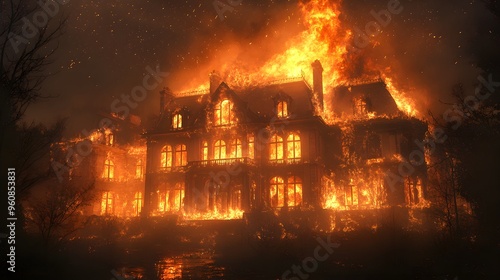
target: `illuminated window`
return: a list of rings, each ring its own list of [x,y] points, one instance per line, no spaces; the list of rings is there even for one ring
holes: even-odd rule
[[[287,138],[287,158],[290,159],[300,159],[301,157],[301,144],[299,135],[295,134],[290,134]]]
[[[114,209],[113,208],[113,193],[111,192],[105,192],[102,194],[101,201],[101,215],[109,215],[113,214]]]
[[[143,204],[142,196],[142,192],[136,192],[135,194],[133,203],[134,213],[136,216],[140,216],[139,215],[142,210]]]
[[[226,157],[226,145],[224,141],[222,140],[217,140],[214,145],[214,159],[225,159]]]
[[[161,153],[161,168],[169,170],[173,165],[173,154],[172,147],[169,145],[167,145],[163,147]]]
[[[231,142],[231,157],[229,158],[241,158],[242,156],[242,143],[240,139],[233,139]]]
[[[161,212],[177,212],[182,210],[184,205],[184,199],[185,193],[184,188],[184,184],[180,183],[177,183],[174,189],[167,190],[167,191],[159,194],[158,205],[158,210]]]
[[[361,97],[357,97],[359,98],[354,98],[353,102],[354,108],[354,114],[356,115],[363,116],[367,114],[367,104],[365,99]]]
[[[181,129],[183,124],[182,123],[182,115],[178,113],[176,114],[174,114],[172,120],[172,125],[173,129]]]
[[[202,160],[206,161],[207,159],[208,161],[208,143],[207,141],[203,141],[202,146]]]
[[[231,125],[235,123],[235,117],[233,113],[233,106],[231,102],[227,99],[224,99],[215,106],[214,118],[214,122],[216,126],[218,126]]]
[[[419,203],[423,196],[422,193],[422,186],[421,181],[422,180],[418,179],[409,178],[405,180],[405,200],[407,205],[415,205]]]
[[[288,103],[285,101],[279,101],[277,104],[277,114],[278,118],[287,118],[289,116],[288,113]]]
[[[358,205],[359,203],[358,187],[357,186],[353,184],[353,180],[351,178],[351,182],[346,188],[345,196],[346,200],[346,205]]]
[[[283,158],[283,138],[275,134],[271,137],[270,142],[269,159],[272,161],[282,160]]]
[[[255,144],[255,140],[254,136],[249,136],[248,139],[248,158],[254,159]]]
[[[102,177],[103,178],[108,180],[112,180],[114,177],[114,165],[112,161],[108,159],[106,159],[104,165],[104,169]]]
[[[283,179],[280,177],[275,177],[271,179],[270,184],[270,197],[271,207],[275,208],[284,206],[284,201],[285,195],[284,191],[285,189],[285,185]]]
[[[112,133],[108,133],[106,134],[105,132],[105,144],[109,146],[112,146],[114,142],[114,135]]]
[[[287,205],[291,207],[298,206],[300,206],[302,202],[302,182],[300,178],[296,176],[292,176],[288,178],[287,187]]]
[[[142,161],[140,158],[137,162],[136,167],[136,172],[135,176],[137,179],[141,179],[143,176],[143,166]]]
[[[175,149],[175,166],[186,166],[187,164],[187,152],[186,145],[182,145],[184,144],[180,145],[177,145]]]

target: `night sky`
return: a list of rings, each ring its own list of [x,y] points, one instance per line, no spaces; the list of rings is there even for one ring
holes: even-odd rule
[[[115,98],[141,84],[147,66],[171,73],[164,84],[149,94],[147,99],[130,112],[140,115],[145,121],[149,115],[158,113],[158,92],[165,85],[176,91],[188,90],[191,82],[195,83],[202,79],[208,80],[208,73],[225,62],[240,65],[263,62],[273,54],[270,50],[286,47],[286,41],[304,28],[298,1],[254,1],[244,0],[231,12],[227,12],[224,21],[219,18],[212,1],[114,0],[100,1],[72,0],[61,9],[69,18],[53,63],[46,71],[52,76],[44,84],[43,93],[57,97],[42,100],[30,108],[26,119],[40,121],[49,124],[59,117],[69,117],[68,134],[75,134],[84,129],[98,128],[99,113],[111,113],[110,104]],[[499,43],[499,19],[486,9],[483,1],[466,0],[444,1],[418,1],[400,0],[404,10],[392,20],[379,36],[373,38],[374,46],[364,49],[362,55],[371,61],[370,67],[380,71],[387,71],[400,78],[401,85],[413,90],[414,97],[421,107],[439,111],[440,101],[451,101],[449,94],[454,83],[462,82],[471,90],[479,73],[498,73],[499,60],[496,54]],[[340,17],[346,28],[362,27],[372,19],[369,11],[387,8],[387,0],[354,1],[343,2]]]

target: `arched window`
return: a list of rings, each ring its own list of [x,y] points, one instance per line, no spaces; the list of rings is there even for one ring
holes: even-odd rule
[[[300,178],[296,176],[291,176],[288,178],[287,187],[287,205],[291,207],[298,206],[302,205],[302,182]]]
[[[108,159],[106,159],[104,163],[104,169],[103,173],[102,178],[109,180],[112,180],[114,177],[114,165],[112,161]]]
[[[208,161],[208,143],[207,141],[203,141],[202,144],[202,160],[206,161],[207,159]]]
[[[109,215],[113,214],[113,193],[108,191],[103,193],[101,199],[101,215]]]
[[[136,179],[142,179],[143,175],[143,166],[142,161],[140,158],[137,162],[136,167],[136,173],[135,175]]]
[[[173,115],[172,120],[172,128],[175,129],[181,129],[183,125],[182,120],[182,115],[179,113],[177,113]]]
[[[169,145],[167,145],[163,147],[161,153],[161,168],[169,170],[173,165],[173,154],[172,147]]]
[[[242,158],[242,143],[240,139],[234,139],[232,140],[231,141],[231,154],[230,158]]]
[[[283,207],[285,204],[285,185],[283,179],[280,177],[273,177],[270,182],[270,201],[271,207],[276,208]]]
[[[182,144],[181,145],[177,145],[175,149],[175,166],[186,166],[187,164],[187,152],[186,145]]]
[[[226,145],[224,141],[222,140],[217,140],[214,144],[214,159],[225,159],[227,154],[226,153]]]
[[[235,118],[233,112],[233,106],[231,101],[227,99],[224,99],[215,106],[214,117],[214,122],[216,126],[218,126],[231,125],[235,123]]]
[[[277,107],[276,109],[278,118],[286,118],[289,116],[288,111],[288,103],[285,101],[280,101],[277,103]]]
[[[290,159],[300,159],[301,157],[301,144],[299,135],[292,133],[287,138],[287,158]]]
[[[271,137],[270,141],[269,158],[272,161],[282,160],[284,155],[283,154],[283,138],[275,134]]]
[[[135,194],[133,203],[134,213],[136,216],[140,216],[139,215],[142,210],[143,204],[142,196],[142,192],[136,192]]]

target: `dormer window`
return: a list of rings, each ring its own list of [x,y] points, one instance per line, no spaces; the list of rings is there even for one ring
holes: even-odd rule
[[[358,97],[353,99],[354,113],[354,115],[361,116],[363,116],[367,114],[368,112],[367,107],[367,103],[365,99],[366,98]]]
[[[182,115],[179,113],[177,113],[173,115],[172,120],[172,128],[175,129],[182,129],[183,124],[182,121]]]
[[[278,101],[276,110],[278,118],[286,118],[289,116],[288,109],[288,104],[286,101],[280,100],[282,101]]]
[[[216,104],[214,112],[214,122],[216,126],[218,126],[233,125],[236,121],[235,117],[233,113],[233,105],[231,101],[227,99],[225,99]]]

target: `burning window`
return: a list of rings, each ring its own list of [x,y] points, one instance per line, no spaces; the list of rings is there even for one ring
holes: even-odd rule
[[[270,182],[270,197],[271,207],[276,208],[283,207],[285,203],[284,200],[285,196],[284,189],[285,191],[285,187],[284,180],[280,177],[273,177]]]
[[[292,176],[288,178],[287,187],[287,199],[288,197],[287,205],[291,207],[298,206],[300,206],[302,202],[302,182],[300,178],[296,176]]]
[[[139,215],[142,210],[143,204],[142,192],[136,192],[135,194],[133,203],[134,213],[136,216],[140,216]]]
[[[351,179],[349,184],[346,186],[345,193],[345,205],[357,205],[359,204],[358,191],[358,187],[355,185],[354,184],[352,179]]]
[[[214,122],[216,126],[234,125],[235,121],[235,117],[233,113],[233,105],[231,101],[227,99],[224,99],[215,106],[214,118]]]
[[[173,189],[167,190],[165,192],[159,193],[158,204],[158,210],[161,212],[177,212],[183,210],[185,191],[183,183],[177,183]]]
[[[224,141],[222,140],[217,140],[214,145],[214,159],[225,159],[227,154],[226,153],[226,145]]]
[[[173,115],[172,120],[172,128],[175,129],[182,129],[183,124],[182,121],[182,115],[179,113],[177,113]]]
[[[105,132],[105,144],[109,146],[112,146],[114,143],[114,135],[110,132]]]
[[[114,165],[112,161],[108,159],[106,159],[104,163],[104,169],[103,173],[102,178],[109,180],[112,180],[114,177]]]
[[[172,147],[169,145],[167,145],[163,147],[161,153],[161,167],[168,170],[171,169],[173,161],[173,154]]]
[[[103,193],[101,199],[101,215],[112,215],[114,210],[113,203],[113,193],[108,191]]]
[[[357,97],[353,99],[354,115],[360,116],[364,116],[368,113],[367,108],[367,103],[364,97]]]
[[[301,157],[301,144],[299,135],[292,133],[287,138],[287,158],[290,159],[300,159]]]
[[[288,103],[285,101],[279,101],[277,104],[277,109],[276,107],[277,113],[278,118],[286,118],[289,116],[288,111]]]
[[[182,144],[181,145],[177,145],[175,148],[175,166],[186,166],[187,164],[187,150],[186,145]]]
[[[422,188],[421,179],[409,178],[405,181],[405,201],[407,205],[414,205],[418,204],[421,200],[423,196],[422,193]]]
[[[270,161],[275,161],[282,160],[284,156],[283,153],[283,138],[275,134],[270,138],[269,157]]]
[[[254,157],[255,144],[255,140],[254,136],[249,136],[248,139],[248,158],[253,159]]]
[[[137,162],[136,167],[135,178],[138,179],[142,179],[143,177],[143,164],[141,159],[140,158]]]
[[[230,158],[241,158],[242,156],[242,143],[240,139],[233,139],[231,142],[231,154]]]
[[[208,143],[207,141],[203,141],[202,144],[202,160],[207,161],[208,159]]]

